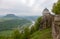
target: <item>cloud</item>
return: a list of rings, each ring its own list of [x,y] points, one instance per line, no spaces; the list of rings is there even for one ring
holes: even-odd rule
[[[55,1],[56,2],[58,1],[56,0],[51,1],[53,0],[46,0],[45,2],[40,5],[45,8],[45,7],[49,9],[50,11],[52,7]]]
[[[47,9],[51,10],[51,8],[54,2],[56,2],[56,0],[0,0],[0,15],[10,14],[23,15],[41,15],[43,13],[41,13],[44,8],[49,8]]]

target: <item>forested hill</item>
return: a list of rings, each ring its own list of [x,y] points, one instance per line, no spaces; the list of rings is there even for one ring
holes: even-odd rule
[[[9,20],[1,22],[0,23],[0,30],[8,30],[16,28],[19,26],[20,27],[26,25],[24,26],[29,25],[31,25],[31,21],[25,19],[19,20],[21,19],[11,19],[13,20]]]
[[[10,19],[26,19],[32,21],[36,21],[39,16],[17,16],[14,14],[8,14],[4,16],[0,16],[0,20],[2,18],[3,19],[7,19],[5,18]]]
[[[4,16],[4,18],[17,18],[19,17],[13,14],[6,14],[8,15]]]
[[[29,26],[33,23],[29,20],[21,17],[19,17],[13,14],[7,14],[7,15],[0,18],[0,31],[5,30],[10,30],[18,27],[25,26]]]

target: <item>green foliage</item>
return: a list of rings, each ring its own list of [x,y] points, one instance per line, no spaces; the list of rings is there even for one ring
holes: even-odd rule
[[[59,2],[55,3],[54,3],[52,11],[53,12],[56,14],[60,14],[60,0],[57,1]]]
[[[30,37],[30,32],[29,28],[25,28],[24,31],[24,39],[29,39]]]
[[[32,26],[30,30],[30,34],[32,34],[36,31],[35,26]]]
[[[14,39],[20,39],[21,33],[20,34],[19,30],[15,30],[13,34],[12,34]]]
[[[32,33],[31,35],[30,33],[30,29],[28,28],[24,28],[24,32],[22,33],[18,31],[20,30],[14,30],[13,33],[12,32],[10,36],[6,36],[5,34],[5,36],[1,36],[1,33],[0,35],[0,39],[52,39],[52,34],[51,36],[52,33],[50,28],[46,29],[40,31],[40,30],[37,31]],[[9,33],[9,32],[8,31],[8,33]]]
[[[30,24],[29,25],[31,24],[31,21],[24,19],[12,19],[10,20],[5,20],[2,22],[0,22],[0,31],[5,30],[10,30],[18,27],[19,26],[20,27],[26,25]]]
[[[36,32],[32,34],[30,39],[52,39],[52,33],[51,29],[47,29],[40,31],[36,31]]]
[[[21,31],[17,29],[16,30],[13,30],[13,32],[10,32],[10,31],[5,32],[3,31],[3,33],[2,32],[0,32],[1,34],[0,34],[0,39],[52,39],[52,37],[51,37],[51,29],[45,29],[45,30],[41,30],[41,31],[39,31],[40,23],[42,19],[42,17],[39,17],[35,23],[35,25],[31,27],[31,29],[29,29],[29,27],[27,27],[26,28],[24,27],[24,29],[21,30]],[[13,20],[11,23],[15,20]],[[3,35],[3,33],[6,33]],[[20,20],[19,22],[21,22]],[[25,24],[26,22],[24,22]],[[2,34],[2,35],[1,35]]]
[[[13,31],[14,30],[7,30],[5,31],[0,31],[0,39],[13,39],[12,35]]]
[[[36,31],[39,30],[41,19],[42,21],[42,17],[39,17],[35,23],[35,26],[34,24]]]

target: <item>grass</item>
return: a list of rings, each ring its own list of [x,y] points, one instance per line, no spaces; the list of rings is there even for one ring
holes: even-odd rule
[[[34,32],[36,33],[32,34],[30,39],[52,39],[51,30],[52,29],[45,29],[45,30]]]

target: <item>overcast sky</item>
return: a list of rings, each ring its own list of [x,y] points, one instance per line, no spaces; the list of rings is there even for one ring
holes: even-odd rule
[[[43,14],[40,12],[42,12],[44,8],[48,8],[51,12],[51,10],[53,3],[57,1],[58,0],[0,0],[0,15],[13,14],[15,14],[19,16],[37,16]]]

